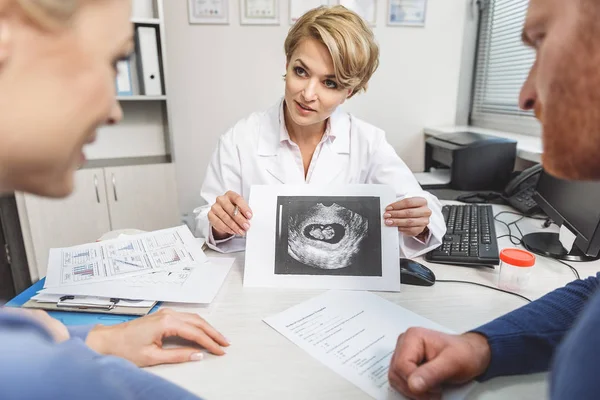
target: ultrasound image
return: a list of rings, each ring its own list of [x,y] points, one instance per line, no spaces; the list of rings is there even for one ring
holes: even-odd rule
[[[326,275],[369,276],[382,276],[381,255],[381,222],[379,197],[327,197],[279,196],[278,200],[277,221],[277,241],[275,274]]]

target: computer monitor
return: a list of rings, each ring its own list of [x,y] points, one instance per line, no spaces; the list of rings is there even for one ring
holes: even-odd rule
[[[560,226],[564,225],[577,236],[572,250],[568,252],[560,242],[558,233],[539,232],[525,235],[523,239],[523,245],[529,250],[538,254],[568,261],[589,261],[597,259],[600,251],[600,182],[586,181],[569,181],[556,178],[542,171],[533,199],[552,220]]]

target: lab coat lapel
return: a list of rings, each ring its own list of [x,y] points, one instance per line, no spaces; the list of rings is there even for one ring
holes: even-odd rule
[[[272,107],[269,111],[262,116],[260,123],[260,134],[257,152],[259,157],[259,161],[264,169],[278,181],[283,184],[298,184],[305,183],[302,174],[288,150],[281,142],[280,133],[280,114],[282,103],[281,101],[277,106]]]
[[[339,184],[348,183],[340,179],[340,175],[349,169],[350,139],[350,134],[351,126],[350,115],[338,109],[330,116],[330,135],[334,137],[322,147],[318,160],[312,175],[310,183],[323,185],[335,183]]]

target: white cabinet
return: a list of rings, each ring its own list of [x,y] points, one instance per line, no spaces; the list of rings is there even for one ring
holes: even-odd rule
[[[179,218],[176,191],[175,171],[172,164],[158,164],[154,165],[105,168],[105,175],[108,203],[112,230],[133,228],[150,231],[172,226],[178,222]]]
[[[78,170],[75,176],[75,192],[67,199],[49,199],[27,194],[18,194],[19,211],[31,274],[33,279],[45,276],[49,249],[53,247],[66,247],[95,241],[102,235],[111,230],[131,228],[145,230],[155,230],[179,225],[174,164],[168,163],[162,164],[125,166]]]

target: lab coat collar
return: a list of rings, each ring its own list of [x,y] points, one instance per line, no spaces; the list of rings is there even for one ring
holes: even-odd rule
[[[283,112],[284,103],[282,98],[279,102],[262,115],[262,119],[260,125],[259,141],[257,150],[257,154],[261,156],[276,156],[278,153],[283,141],[289,140],[289,135],[285,127]],[[338,107],[329,118],[327,134],[330,138],[330,147],[333,152],[340,154],[350,154],[350,132],[351,126],[350,115],[343,111]]]

